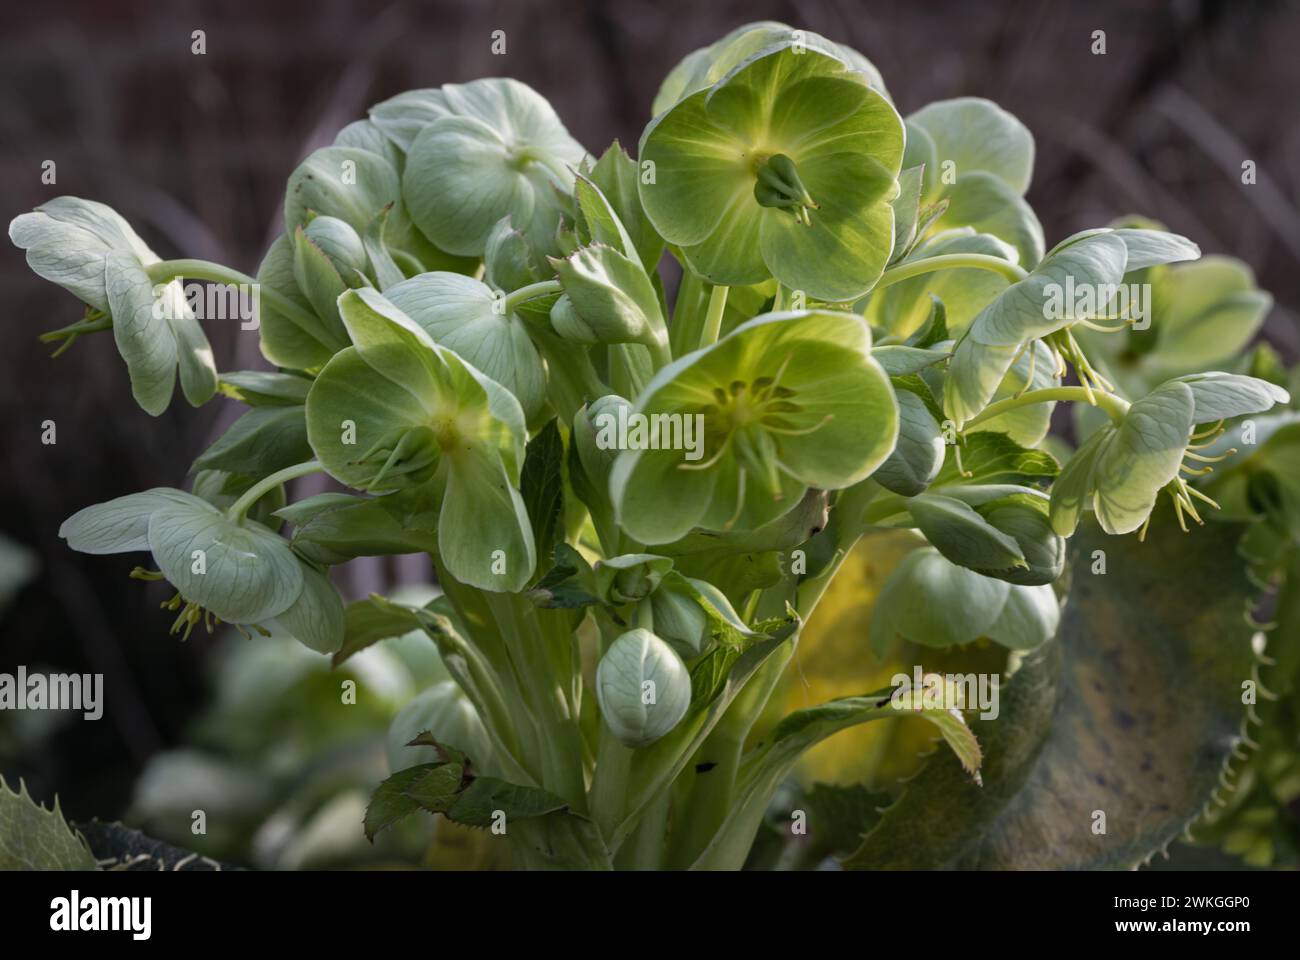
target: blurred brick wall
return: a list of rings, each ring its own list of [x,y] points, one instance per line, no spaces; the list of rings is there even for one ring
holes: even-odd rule
[[[1050,241],[1126,212],[1144,212],[1197,239],[1208,252],[1231,252],[1253,264],[1278,301],[1266,333],[1294,359],[1300,354],[1296,320],[1300,304],[1300,104],[1300,8],[1283,2],[1090,3],[850,2],[459,2],[370,4],[338,2],[110,2],[7,4],[0,16],[0,210],[7,218],[64,192],[103,200],[127,217],[161,255],[210,257],[251,272],[279,220],[282,184],[299,159],[374,102],[412,87],[507,73],[547,95],[575,135],[593,151],[617,137],[634,149],[660,79],[683,55],[741,23],[767,17],[815,30],[860,49],[875,61],[904,114],[933,99],[966,94],[989,96],[1020,117],[1037,137],[1039,156],[1031,198]],[[215,403],[195,412],[180,402],[156,421],[132,405],[125,374],[107,338],[90,338],[53,362],[35,335],[77,318],[73,299],[30,275],[18,252],[7,248],[0,258],[6,308],[3,318],[3,531],[36,550],[45,570],[0,624],[0,671],[21,662],[106,672],[112,695],[105,720],[65,736],[58,748],[19,766],[42,789],[58,786],[73,814],[110,813],[124,800],[135,766],[158,745],[175,741],[201,693],[202,638],[183,645],[165,636],[168,616],[155,608],[162,593],[125,580],[127,560],[73,555],[54,537],[60,521],[80,506],[150,485],[179,485],[190,462],[232,412]],[[257,363],[256,339],[228,328],[209,331],[223,370]],[[1258,163],[1260,184],[1245,188],[1238,174],[1245,158]],[[47,418],[58,423],[58,445],[41,446],[38,425]],[[57,161],[58,185],[40,184],[41,162]],[[1107,55],[1090,53],[1093,30],[1106,30]],[[492,30],[506,31],[507,55],[491,54]],[[206,31],[206,55],[191,54],[191,31]]]

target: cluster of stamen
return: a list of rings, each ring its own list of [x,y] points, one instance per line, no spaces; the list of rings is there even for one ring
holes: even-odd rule
[[[761,376],[751,381],[733,380],[727,388],[713,387],[713,402],[702,406],[697,412],[704,416],[705,448],[714,452],[698,463],[683,463],[678,468],[684,470],[706,470],[712,468],[730,451],[740,461],[736,512],[723,528],[728,530],[741,515],[750,474],[774,500],[783,497],[779,474],[781,470],[780,437],[807,435],[817,431],[831,419],[830,413],[812,425],[800,427],[790,418],[803,412],[805,408],[797,399],[796,391],[780,383],[790,360],[787,356],[774,376]]]
[[[1192,477],[1204,476],[1214,471],[1212,464],[1223,461],[1237,452],[1235,448],[1231,448],[1223,453],[1211,456],[1196,452],[1211,447],[1224,432],[1224,421],[1220,420],[1202,432],[1192,434],[1184,458],[1202,465],[1198,467],[1192,466],[1185,462],[1180,465],[1180,473],[1164,488],[1173,501],[1177,519],[1182,532],[1188,532],[1187,520],[1188,516],[1198,525],[1203,525],[1204,521],[1197,510],[1193,500],[1199,500],[1216,510],[1221,508],[1217,502],[1187,482],[1182,474]],[[1149,515],[1139,532],[1139,540],[1144,540],[1150,521]]]
[[[180,612],[169,630],[169,634],[174,635],[181,632],[181,641],[188,640],[195,626],[202,624],[209,635],[213,634],[216,627],[223,621],[196,602],[185,599],[178,590],[172,597],[160,604],[160,609]],[[159,571],[136,567],[129,574],[130,578],[150,582],[165,581],[164,575]],[[235,625],[237,630],[247,639],[251,636],[241,625]],[[261,635],[270,636],[269,632],[258,626],[253,626]]]

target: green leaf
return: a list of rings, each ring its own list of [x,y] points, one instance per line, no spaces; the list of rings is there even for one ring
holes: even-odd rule
[[[756,833],[770,798],[804,752],[834,734],[869,721],[898,717],[900,709],[913,712],[934,724],[961,764],[977,779],[982,756],[979,744],[956,708],[925,706],[913,691],[900,698],[895,706],[893,692],[888,690],[872,695],[838,699],[789,714],[743,760],[730,810],[717,833],[691,869],[738,869]]]
[[[289,541],[294,551],[316,563],[332,566],[360,556],[400,555],[436,551],[436,504],[431,501],[433,491],[416,487],[409,493],[403,492],[376,498],[364,498],[343,494],[322,494],[277,510],[275,516],[289,521],[295,527]]]
[[[333,657],[333,665],[337,667],[358,652],[384,639],[402,636],[423,628],[426,622],[416,615],[415,608],[392,601],[377,594],[372,594],[366,599],[348,604],[344,611],[345,636],[343,644]]]
[[[373,843],[375,835],[422,809],[421,804],[410,791],[418,786],[424,779],[433,776],[435,783],[439,783],[451,773],[455,773],[457,784],[460,779],[458,766],[438,764],[422,764],[401,770],[383,781],[375,791],[365,813],[364,828],[368,840]]]
[[[1251,676],[1250,628],[1242,616],[1251,592],[1234,547],[1240,527],[1214,523],[1185,536],[1170,522],[1154,523],[1146,541],[1109,538],[1089,522],[1072,540],[1073,581],[1058,640],[1028,660],[1002,689],[999,716],[977,728],[986,757],[983,788],[974,787],[952,759],[940,755],[913,781],[845,866],[874,869],[1087,869],[1135,867],[1169,844],[1204,809],[1240,736],[1244,713],[1241,684]],[[1106,574],[1090,572],[1096,550],[1105,550]],[[1106,832],[1094,831],[1097,810],[1106,814]]]
[[[875,347],[872,351],[872,356],[891,377],[904,376],[917,373],[940,362],[949,356],[948,350],[926,349],[903,345],[886,345]]]
[[[251,409],[234,422],[227,431],[202,453],[191,467],[191,471],[213,469],[236,473],[265,476],[292,465],[311,459],[314,454],[308,442],[304,406],[263,406]]]
[[[598,188],[630,239],[640,261],[648,273],[654,273],[665,244],[642,209],[638,189],[640,174],[639,164],[629,156],[616,139],[595,164],[590,173],[590,181]],[[579,201],[584,196],[579,184]]]
[[[520,493],[531,524],[535,549],[540,556],[552,556],[557,544],[564,540],[564,493],[563,466],[565,455],[565,445],[556,420],[552,420],[528,442],[520,483]]]
[[[96,870],[97,866],[95,858],[80,835],[65,822],[56,798],[53,809],[47,810],[32,799],[20,780],[18,792],[14,793],[0,776],[0,871],[17,870]]]

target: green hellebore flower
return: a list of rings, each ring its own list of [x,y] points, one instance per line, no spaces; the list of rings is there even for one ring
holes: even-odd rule
[[[761,283],[771,277],[818,300],[845,301],[859,297],[874,285],[889,260],[893,244],[893,200],[903,152],[903,124],[891,104],[840,58],[814,48],[798,49],[784,42],[744,60],[710,88],[695,91],[652,121],[641,138],[640,160],[654,173],[641,179],[639,189],[645,212],[664,239],[679,246],[691,269],[711,283],[738,286]]]
[[[496,592],[520,590],[532,575],[536,560],[531,526],[519,490],[526,432],[523,410],[513,394],[452,351],[435,343],[421,326],[372,288],[349,290],[339,298],[340,313],[354,345],[335,354],[316,379],[307,398],[308,440],[327,472],[345,485],[374,492],[429,486],[429,497],[442,492],[437,534],[440,558],[454,577],[469,585]]]
[[[713,530],[753,530],[795,508],[809,487],[830,490],[845,488],[869,476],[892,450],[898,433],[898,408],[887,375],[871,356],[869,328],[857,314],[823,311],[766,314],[749,321],[712,346],[681,358],[661,369],[638,398],[610,478],[611,497],[621,527],[637,541],[648,544],[670,543],[697,527]]]
[[[65,195],[13,219],[8,232],[13,244],[25,250],[28,264],[40,276],[63,287],[90,306],[83,321],[46,335],[45,340],[67,338],[70,342],[78,336],[111,325],[118,350],[127,365],[134,398],[147,413],[156,416],[168,408],[179,369],[182,390],[188,402],[199,407],[216,393],[218,378],[209,342],[188,304],[180,280],[157,286],[144,269],[161,260],[135,233],[127,222],[107,205]]]
[[[1276,403],[1288,403],[1290,394],[1273,384],[1250,377],[1210,371],[1166,382],[1130,406],[1118,424],[1108,423],[1089,436],[1064,467],[1052,487],[1050,518],[1053,529],[1062,537],[1073,534],[1083,509],[1091,506],[1106,533],[1122,534],[1145,528],[1161,489],[1166,490],[1173,500],[1179,524],[1186,531],[1185,515],[1202,522],[1193,500],[1198,499],[1217,509],[1218,503],[1188,484],[1182,473],[1192,476],[1208,473],[1213,468],[1191,464],[1217,462],[1227,456],[1202,454],[1222,432],[1222,420],[1268,410]],[[1194,424],[1216,424],[1201,433],[1193,433]]]
[[[1028,350],[1029,343],[1043,339],[1052,346],[1058,369],[1063,367],[1062,354],[1070,357],[1083,381],[1101,390],[1113,386],[1089,366],[1069,329],[1107,315],[1112,309],[1126,273],[1160,264],[1198,258],[1197,245],[1177,235],[1138,229],[1101,229],[1075,234],[1050,251],[1028,276],[1004,289],[976,316],[957,343],[944,388],[944,409],[959,428],[988,405],[1014,363]]]
[[[431,732],[439,743],[465,754],[480,774],[494,775],[490,737],[476,709],[454,681],[448,680],[433,685],[408,702],[391,721],[386,738],[386,750],[390,771],[394,772],[423,763],[439,762],[442,758],[433,746],[412,747],[407,745],[422,732]]]
[[[691,698],[690,676],[680,656],[663,640],[648,630],[637,628],[622,634],[612,643],[599,662],[596,674],[596,694],[602,717],[620,742],[631,748],[645,746],[659,739],[672,730],[686,714]]]
[[[807,30],[796,30],[780,22],[762,21],[740,26],[712,44],[694,51],[682,60],[665,78],[652,106],[652,114],[657,116],[691,94],[710,87],[747,58],[776,44],[795,43],[832,55],[844,61],[853,69],[864,74],[872,87],[888,97],[882,78],[873,64],[862,54],[844,45],[835,43],[820,35]]]
[[[897,637],[925,646],[944,647],[963,644],[985,637],[1013,650],[1028,650],[1053,637],[1060,618],[1060,607],[1051,585],[1020,585],[980,574],[945,558],[935,547],[923,547],[908,554],[889,576],[877,599],[870,626],[871,643],[877,655],[885,655]]]
[[[548,102],[530,87],[513,79],[491,78],[464,84],[448,84],[435,90],[410,91],[371,109],[372,120],[407,153],[401,190],[415,225],[438,247],[454,254],[481,256],[497,222],[507,215],[537,253],[558,253],[555,238],[563,210],[562,196],[573,191],[575,170],[586,157],[586,151],[570,135]]]
[[[211,632],[214,618],[230,624],[280,627],[310,648],[326,654],[340,649],[344,632],[343,603],[325,575],[296,556],[287,542],[266,526],[249,519],[238,521],[199,497],[169,488],[155,488],[85,508],[66,520],[58,532],[73,549],[93,555],[151,551],[162,575],[179,593],[163,606],[180,612],[171,630],[186,635],[201,621]],[[159,579],[158,575],[144,574],[143,579]]]

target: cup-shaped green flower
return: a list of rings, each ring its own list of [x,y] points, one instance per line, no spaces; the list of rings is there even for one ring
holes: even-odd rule
[[[1206,474],[1228,454],[1207,455],[1203,453],[1223,431],[1222,421],[1262,411],[1289,400],[1288,392],[1257,378],[1212,372],[1166,381],[1086,439],[1062,470],[1052,487],[1050,516],[1053,529],[1062,536],[1073,534],[1083,508],[1092,507],[1103,530],[1113,535],[1145,529],[1162,488],[1172,499],[1180,526],[1186,531],[1186,517],[1202,523],[1194,501],[1199,500],[1216,509],[1219,504],[1188,483],[1186,477]],[[1196,424],[1212,424],[1205,431],[1192,432]]]
[[[873,87],[885,94],[883,79],[874,65],[858,51],[807,30],[796,30],[783,23],[772,21],[760,21],[740,26],[712,44],[694,51],[683,59],[664,80],[652,106],[652,113],[657,116],[687,96],[710,87],[746,59],[777,44],[788,43],[825,52],[844,61],[853,69],[864,74]]]
[[[59,531],[73,549],[94,555],[145,551],[152,552],[159,573],[138,572],[141,579],[166,579],[179,592],[163,606],[179,613],[171,630],[186,635],[201,622],[211,631],[216,622],[283,629],[312,649],[329,654],[342,645],[344,629],[342,600],[323,573],[294,554],[288,543],[269,528],[242,515],[237,506],[233,515],[194,495],[167,488],[155,488],[85,508],[66,520]]]
[[[1032,649],[1055,635],[1060,615],[1059,605],[1051,585],[1018,585],[974,571],[949,560],[934,547],[923,547],[908,554],[889,576],[877,599],[870,626],[871,644],[878,655],[884,655],[898,637],[930,648],[966,644],[983,636],[1013,650]]]
[[[686,714],[691,698],[691,679],[681,657],[663,640],[648,630],[637,628],[624,633],[615,640],[601,658],[596,672],[596,694],[602,717],[617,739],[626,746],[636,748],[652,743],[671,731]]]
[[[889,259],[893,243],[893,209],[904,143],[903,124],[890,102],[841,59],[815,48],[797,49],[789,42],[765,49],[741,63],[711,87],[692,93],[650,123],[641,139],[640,160],[654,176],[642,176],[639,188],[644,209],[661,236],[680,246],[690,268],[711,283],[736,286],[760,283],[771,277],[818,300],[843,301],[861,296],[875,283]]]
[[[443,250],[462,255],[482,255],[494,226],[507,215],[536,252],[556,253],[555,236],[563,210],[562,195],[573,191],[574,171],[587,153],[569,134],[548,102],[529,86],[511,79],[492,78],[405,94],[372,108],[372,119],[407,152],[402,184],[404,197],[412,219],[426,237]]]
[[[1085,387],[1099,391],[1114,386],[1091,367],[1069,329],[1077,324],[1093,325],[1099,319],[1112,324],[1138,318],[1131,316],[1111,317],[1123,293],[1126,304],[1128,290],[1121,285],[1126,273],[1160,264],[1192,259],[1200,255],[1198,247],[1182,237],[1149,229],[1090,230],[1068,238],[1048,253],[1026,277],[1003,290],[975,318],[957,342],[944,390],[944,409],[959,427],[979,414],[998,391],[1012,365],[1027,352],[1033,358],[1029,345],[1041,339],[1051,348],[1058,372],[1069,358]]]
[[[440,557],[453,576],[466,583],[490,591],[519,590],[532,575],[536,559],[532,529],[518,490],[526,436],[523,411],[513,394],[450,350],[435,344],[422,327],[372,288],[346,291],[339,299],[340,314],[354,344],[335,355],[316,378],[307,400],[308,440],[327,471],[345,485],[374,492],[429,486],[429,497],[439,498],[438,543]]]
[[[631,427],[614,432],[622,448],[610,477],[610,489],[620,525],[633,539],[646,544],[670,543],[697,527],[713,530],[753,530],[798,506],[808,488],[839,489],[863,480],[891,453],[898,433],[898,408],[887,375],[872,357],[870,330],[858,315],[826,311],[769,313],[747,322],[714,345],[676,360],[653,377],[627,418]]]
[[[151,280],[145,268],[161,261],[114,210],[102,204],[73,197],[58,197],[11,221],[8,234],[15,245],[25,250],[28,263],[37,274],[63,287],[89,306],[84,320],[43,336],[43,340],[67,339],[111,327],[118,350],[127,365],[134,398],[147,413],[157,416],[168,407],[179,371],[182,390],[189,403],[198,407],[214,395],[218,379],[209,342],[187,302],[179,280],[160,285]]]

